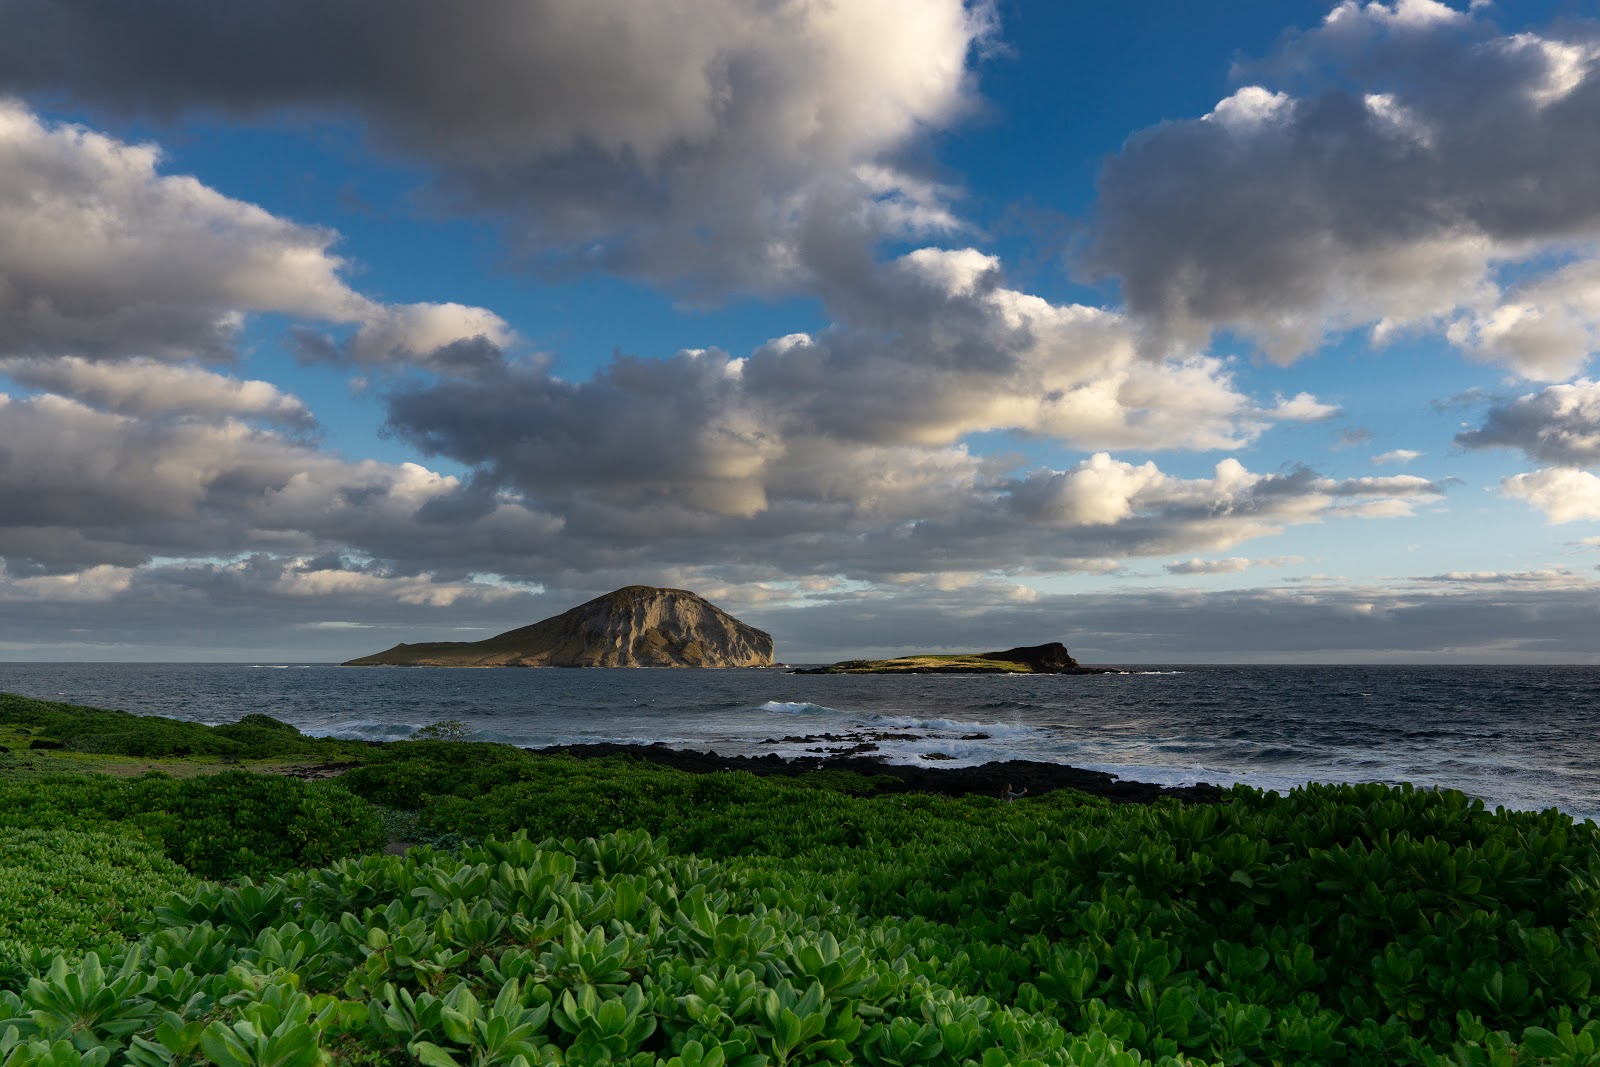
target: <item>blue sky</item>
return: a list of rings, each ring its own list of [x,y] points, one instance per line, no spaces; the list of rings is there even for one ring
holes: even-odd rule
[[[1063,640],[1089,662],[1298,661],[1596,662],[1600,527],[1600,394],[1591,359],[1600,328],[1600,29],[1580,3],[1125,3],[696,0],[673,9],[568,0],[326,5],[68,0],[43,19],[0,7],[0,659],[343,659],[406,639],[489,636],[631,582],[688,586],[774,634],[786,660]]]

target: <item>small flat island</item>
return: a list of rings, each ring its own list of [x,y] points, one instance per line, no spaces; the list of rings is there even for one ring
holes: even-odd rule
[[[1059,641],[1044,644],[983,653],[943,654],[921,654],[882,660],[846,660],[826,666],[797,669],[796,674],[1089,674],[1123,673],[1113,668],[1081,666]]]

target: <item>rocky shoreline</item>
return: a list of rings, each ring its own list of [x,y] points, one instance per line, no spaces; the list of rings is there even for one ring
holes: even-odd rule
[[[997,797],[1006,784],[1035,796],[1066,787],[1121,803],[1151,803],[1171,798],[1190,803],[1214,803],[1221,799],[1221,789],[1209,783],[1177,788],[1119,779],[1114,775],[1057,764],[1020,760],[987,763],[976,767],[932,767],[891,764],[870,756],[833,755],[787,760],[774,754],[754,757],[675,749],[661,743],[650,745],[601,743],[526,749],[538,755],[564,754],[580,759],[626,756],[689,773],[740,771],[766,776],[796,776],[821,770],[842,770],[880,779],[879,793],[923,793],[957,796],[977,794]],[[884,778],[898,779],[897,784],[880,780]]]

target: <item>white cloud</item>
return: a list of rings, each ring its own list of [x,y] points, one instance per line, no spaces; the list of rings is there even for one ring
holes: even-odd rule
[[[1133,135],[1103,172],[1090,265],[1121,279],[1125,297],[1155,351],[1177,343],[1200,346],[1219,328],[1248,336],[1274,361],[1287,363],[1321,344],[1328,333],[1363,327],[1380,343],[1404,331],[1442,330],[1473,358],[1500,362],[1530,379],[1561,379],[1577,372],[1600,343],[1600,191],[1593,179],[1600,155],[1589,121],[1600,101],[1599,49],[1582,23],[1505,37],[1481,12],[1403,0],[1340,4],[1321,26],[1286,40],[1269,60],[1241,68],[1249,83],[1200,119],[1165,123]]]
[[[350,355],[363,362],[429,361],[438,350],[480,339],[499,346],[511,340],[508,326],[491,312],[450,304],[381,305],[352,289],[341,278],[347,262],[330,251],[337,235],[321,228],[298,225],[212,190],[192,177],[160,174],[160,152],[152,145],[135,145],[77,126],[47,123],[20,103],[0,98],[0,356],[148,357],[158,360],[231,357],[246,314],[272,312],[296,318],[358,327]]]
[[[1425,454],[1419,451],[1407,449],[1394,449],[1371,457],[1371,461],[1375,464],[1380,465],[1396,464],[1405,465]]]
[[[1285,112],[1293,109],[1293,102],[1287,94],[1268,90],[1260,86],[1246,86],[1218,103],[1212,112],[1202,117],[1201,121],[1214,122],[1233,131],[1249,133],[1267,123],[1284,120]]]
[[[1072,470],[1033,476],[1016,499],[1029,518],[1067,525],[1092,526],[1114,525],[1133,516],[1136,498],[1148,499],[1169,486],[1170,480],[1151,462],[1138,466],[1115,460],[1106,453],[1098,453]]]
[[[134,568],[100,565],[69,573],[17,577],[10,575],[4,566],[0,564],[0,602],[87,603],[102,603],[113,599],[130,587],[135,573]]]
[[[1245,557],[1231,557],[1213,560],[1205,560],[1195,557],[1185,561],[1166,564],[1164,568],[1168,573],[1180,575],[1200,575],[1241,573],[1252,567],[1252,561]]]
[[[344,601],[362,600],[431,607],[448,607],[465,600],[487,602],[517,599],[525,593],[525,589],[501,584],[472,581],[440,581],[430,574],[396,576],[354,570],[314,568],[305,560],[292,560],[278,574],[273,591],[281,595]]]
[[[1163,565],[1165,571],[1177,575],[1203,575],[1240,573],[1255,567],[1278,567],[1304,562],[1304,558],[1297,556],[1276,556],[1253,559],[1245,557],[1236,556],[1218,559],[1207,560],[1196,557]]]
[[[1501,491],[1506,497],[1523,500],[1544,513],[1548,522],[1554,524],[1590,519],[1600,519],[1600,478],[1588,472],[1569,468],[1554,467],[1515,475],[1502,480]]]
[[[173,365],[140,358],[105,364],[71,356],[0,360],[0,371],[26,387],[48,390],[109,412],[146,417],[174,414],[217,418],[231,416],[258,419],[290,425],[310,425],[314,420],[302,401],[265,381],[237,379],[195,367]]]
[[[1276,418],[1288,421],[1312,422],[1325,420],[1340,414],[1340,410],[1337,406],[1324,403],[1309,393],[1301,392],[1290,398],[1279,397],[1271,413]]]

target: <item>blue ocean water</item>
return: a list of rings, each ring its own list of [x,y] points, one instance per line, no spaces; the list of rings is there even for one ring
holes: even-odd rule
[[[1015,758],[1064,763],[1163,784],[1236,783],[1283,789],[1309,781],[1375,781],[1455,788],[1494,804],[1523,809],[1558,808],[1576,817],[1600,820],[1600,666],[1193,666],[1094,676],[812,676],[777,670],[566,670],[345,668],[329,665],[0,663],[0,691],[216,724],[258,711],[294,724],[310,734],[373,739],[400,739],[421,725],[452,718],[467,723],[484,739],[530,746],[601,742],[655,743],[732,754],[812,755],[866,745],[887,761],[958,766]]]

